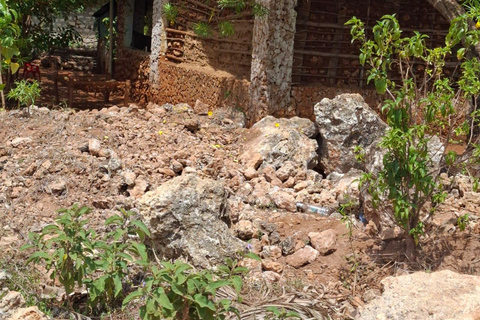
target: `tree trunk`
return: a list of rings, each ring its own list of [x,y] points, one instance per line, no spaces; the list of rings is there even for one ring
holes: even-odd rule
[[[3,84],[3,74],[1,64],[2,59],[1,56],[1,50],[2,48],[0,46],[0,88]],[[5,96],[3,88],[2,89],[0,92],[2,107],[3,108],[5,109],[6,107]]]

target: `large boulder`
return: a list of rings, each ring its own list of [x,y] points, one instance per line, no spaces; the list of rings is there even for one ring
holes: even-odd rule
[[[334,98],[333,100],[325,98],[320,102],[315,105],[314,110],[317,125],[321,136],[320,149],[320,163],[326,173],[335,172],[346,173],[352,168],[365,169],[363,164],[356,161],[353,149],[355,146],[359,146],[366,150],[380,137],[383,136],[388,127],[368,105],[364,101],[361,95],[357,94],[343,94]]]
[[[243,152],[240,158],[244,164],[248,166],[250,159],[261,157],[262,166],[269,165],[278,170],[286,161],[290,161],[297,167],[305,170],[315,168],[318,163],[318,157],[317,153],[318,145],[317,141],[313,138],[317,137],[318,131],[314,123],[308,119],[296,117],[289,119],[278,119],[272,116],[267,116],[255,124],[251,129],[247,135]]]
[[[355,320],[399,320],[407,319],[411,320],[448,319],[452,320],[457,319],[480,319],[480,276],[475,276],[458,274],[448,270],[431,273],[419,272],[397,277],[388,277],[381,281],[385,289],[382,295],[358,310]]]
[[[163,184],[155,190],[146,193],[139,201],[139,211],[152,233],[153,244],[157,251],[165,258],[171,258],[186,257],[196,266],[207,268],[217,263],[223,263],[226,256],[232,256],[244,248],[243,243],[231,234],[229,228],[229,209],[227,199],[228,193],[220,182],[209,179],[202,179],[192,173],[174,178]]]

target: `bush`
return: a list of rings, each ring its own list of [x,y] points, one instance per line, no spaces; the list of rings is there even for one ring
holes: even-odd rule
[[[18,103],[18,107],[27,107],[28,114],[30,114],[30,106],[35,105],[35,101],[40,97],[41,90],[39,82],[35,80],[31,81],[25,80],[15,81],[15,87],[8,92],[7,97],[11,99],[15,99]]]
[[[368,81],[373,82],[377,91],[386,95],[382,109],[390,128],[381,141],[381,145],[386,151],[383,161],[384,168],[376,176],[372,173],[363,175],[362,182],[368,186],[368,190],[377,204],[386,196],[393,206],[395,220],[408,234],[407,253],[412,255],[421,235],[424,231],[424,225],[420,216],[422,209],[429,200],[435,203],[443,201],[446,195],[442,192],[438,177],[441,170],[445,170],[459,163],[456,154],[452,152],[443,155],[441,162],[443,167],[434,163],[428,147],[435,131],[443,132],[445,139],[443,145],[446,146],[452,137],[467,135],[467,148],[475,149],[474,155],[480,155],[480,148],[471,130],[479,113],[475,104],[472,113],[466,118],[461,107],[471,101],[476,101],[480,88],[480,61],[470,53],[471,48],[479,43],[479,31],[468,29],[475,12],[453,20],[444,46],[430,49],[426,44],[427,36],[416,32],[410,37],[403,36],[395,15],[385,15],[373,28],[373,39],[367,39],[363,22],[354,17],[345,24],[351,25],[352,40],[361,42],[359,59],[361,64],[369,66]],[[461,61],[459,79],[450,78],[444,73],[447,57],[453,54]],[[396,84],[391,78],[392,71],[400,75],[400,81]]]

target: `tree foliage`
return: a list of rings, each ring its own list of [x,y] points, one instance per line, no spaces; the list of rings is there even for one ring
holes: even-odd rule
[[[451,138],[467,135],[466,146],[475,150],[474,155],[480,155],[480,147],[472,129],[479,114],[475,105],[471,114],[466,117],[461,108],[471,101],[476,101],[480,91],[480,61],[477,56],[469,53],[479,43],[480,31],[470,27],[476,15],[475,10],[453,20],[443,47],[430,48],[426,45],[428,36],[415,31],[411,36],[404,36],[395,15],[385,15],[373,28],[372,39],[367,38],[363,22],[355,17],[346,23],[351,26],[352,41],[359,41],[362,45],[359,58],[361,64],[369,66],[368,81],[373,82],[378,92],[386,95],[382,109],[390,127],[380,144],[386,151],[383,161],[384,168],[377,174],[370,173],[363,177],[362,182],[367,184],[369,192],[377,204],[386,196],[393,207],[395,221],[405,230],[409,238],[409,253],[413,252],[414,243],[418,245],[419,237],[424,231],[424,224],[421,218],[422,210],[427,202],[439,203],[445,198],[438,178],[441,170],[458,164],[457,154],[450,152],[442,155],[441,165],[437,165],[433,159],[431,142],[434,132],[443,131],[443,148],[447,146]],[[447,60],[453,56],[460,61],[458,78],[453,79],[444,72]],[[392,74],[400,75],[400,81],[392,81]],[[478,161],[477,157],[471,157],[468,161]]]

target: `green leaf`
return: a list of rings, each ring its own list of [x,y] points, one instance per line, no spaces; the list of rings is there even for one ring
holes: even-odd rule
[[[374,79],[375,87],[378,93],[383,94],[386,92],[387,86],[387,82],[385,78],[382,78],[378,79]]]
[[[142,221],[138,220],[135,220],[131,222],[131,224],[139,228],[145,234],[150,237],[151,235],[150,231],[148,229],[144,223]],[[143,239],[142,240],[143,242]]]
[[[12,62],[11,64],[10,62],[10,66],[12,74],[15,74],[17,72],[20,67],[19,63]]]
[[[115,215],[113,216],[108,218],[105,222],[105,224],[106,226],[114,223],[119,223],[120,225],[123,221],[123,218],[117,215]]]
[[[137,299],[142,296],[143,296],[143,292],[140,290],[138,290],[131,293],[125,297],[122,303],[122,310],[127,306],[130,301]]]
[[[250,253],[245,254],[245,257],[253,259],[260,262],[262,261],[260,257],[256,254],[252,252],[248,252]]]
[[[123,288],[121,280],[118,274],[116,275],[115,275],[113,279],[114,283],[115,290],[114,295],[114,297],[118,297],[120,293],[121,293]]]
[[[232,282],[234,286],[236,291],[239,292],[240,292],[242,287],[243,281],[241,277],[237,276],[233,276],[232,278]]]

